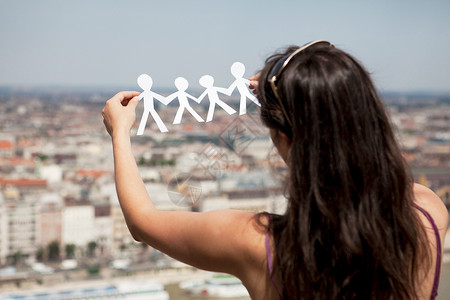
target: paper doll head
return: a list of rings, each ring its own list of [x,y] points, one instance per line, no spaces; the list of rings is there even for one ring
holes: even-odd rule
[[[240,62],[234,62],[231,67],[231,71],[232,75],[236,78],[242,78],[245,72],[245,65]]]
[[[146,74],[143,74],[138,77],[137,82],[140,88],[144,90],[150,90],[152,86],[153,82],[151,77],[150,76]]]
[[[174,82],[176,87],[179,91],[185,91],[188,87],[188,82],[185,78],[181,77],[177,77]]]
[[[214,83],[214,78],[212,76],[208,75],[203,75],[199,80],[200,85],[207,88],[212,87]]]

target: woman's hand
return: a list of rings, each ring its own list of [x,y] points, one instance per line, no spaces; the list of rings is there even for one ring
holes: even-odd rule
[[[260,73],[258,73],[249,78],[250,83],[249,86],[249,87],[255,95],[257,95],[257,91],[259,76],[260,78]]]
[[[106,102],[106,104],[102,111],[102,115],[104,119],[104,123],[107,130],[111,137],[118,133],[124,133],[129,135],[132,127],[135,121],[135,110],[139,101],[138,95],[141,93],[133,91],[123,91],[118,93]]]

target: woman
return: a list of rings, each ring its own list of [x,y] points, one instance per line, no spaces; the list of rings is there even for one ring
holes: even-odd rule
[[[441,200],[429,189],[415,184],[402,157],[383,107],[367,73],[355,59],[324,41],[317,41],[301,47],[291,47],[283,53],[269,57],[265,66],[252,83],[261,104],[261,118],[270,131],[271,138],[290,169],[286,184],[288,207],[284,215],[258,214],[228,210],[201,213],[158,211],[154,208],[141,179],[131,150],[130,130],[135,120],[138,92],[122,92],[109,99],[103,111],[104,121],[113,143],[117,192],[129,230],[135,239],[144,242],[181,261],[202,269],[233,274],[242,280],[253,299],[427,299],[435,297],[439,275],[441,247],[448,222],[448,213]]]

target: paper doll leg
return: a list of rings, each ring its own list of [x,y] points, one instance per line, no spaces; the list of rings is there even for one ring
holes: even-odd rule
[[[240,103],[240,110],[239,114],[241,115],[246,114],[246,98],[245,96],[241,96]]]
[[[193,107],[187,106],[186,108],[191,114],[198,122],[204,122],[204,121],[201,117],[201,116],[196,113],[192,108]]]
[[[252,101],[259,106],[261,106],[261,105],[258,100],[255,96],[248,92],[247,93],[247,97]]]
[[[208,122],[212,121],[215,107],[215,102],[210,102],[210,104],[206,120],[206,122]]]
[[[168,130],[163,122],[155,110],[150,110],[152,116],[156,123],[158,127],[161,132],[168,132]]]
[[[137,135],[143,135],[144,130],[147,122],[148,116],[150,111],[148,110],[144,110],[137,133]]]
[[[184,107],[180,105],[180,106],[176,114],[175,118],[173,122],[173,124],[180,124],[182,116],[184,109]]]
[[[218,100],[216,103],[230,115],[235,113],[237,111],[235,110],[227,104],[221,100]]]

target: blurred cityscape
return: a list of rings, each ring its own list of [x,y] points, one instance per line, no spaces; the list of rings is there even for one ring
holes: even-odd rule
[[[176,280],[186,274],[199,272],[168,257],[144,244],[133,241],[124,221],[118,202],[115,188],[111,141],[103,126],[101,112],[105,102],[114,92],[109,91],[56,89],[23,89],[1,88],[0,96],[0,292],[81,281],[151,273]],[[138,106],[132,140],[133,150],[143,179],[156,206],[161,209],[203,211],[228,208],[258,211],[282,212],[285,207],[282,182],[285,166],[271,143],[267,130],[260,122],[256,106],[249,102],[247,115],[229,115],[217,107],[213,122],[199,124],[185,112],[181,125],[166,124],[170,133],[161,133],[150,116],[143,136],[135,136],[143,109],[142,103]],[[408,95],[385,93],[383,98],[387,106],[400,143],[417,182],[429,186],[450,208],[450,95],[412,94]],[[178,107],[165,107],[158,112],[163,120],[172,120]],[[203,116],[208,108],[200,105],[192,107]]]

